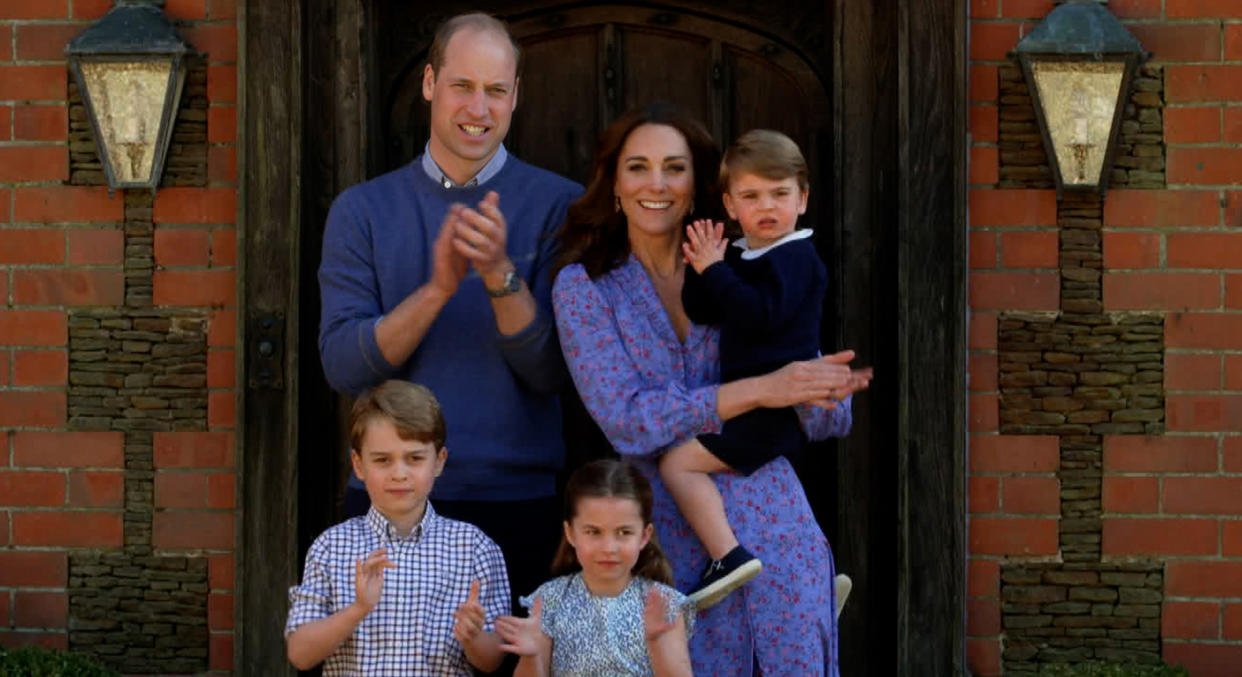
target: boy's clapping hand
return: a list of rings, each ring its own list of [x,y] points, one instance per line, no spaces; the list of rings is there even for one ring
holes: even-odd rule
[[[479,601],[480,581],[475,579],[471,584],[467,600],[454,612],[455,622],[453,632],[455,639],[464,646],[469,644],[482,633],[485,621],[485,612]]]
[[[383,570],[389,568],[396,568],[396,564],[388,560],[386,548],[381,548],[372,552],[364,559],[357,559],[355,589],[357,602],[368,614],[377,605],[381,597],[383,581]]]
[[[724,238],[723,233],[724,228],[723,223],[718,222],[714,224],[709,219],[700,219],[693,222],[686,230],[686,239],[683,245],[683,252],[686,260],[694,269],[698,273],[702,274],[704,270],[713,264],[722,261],[727,247],[727,242]]]

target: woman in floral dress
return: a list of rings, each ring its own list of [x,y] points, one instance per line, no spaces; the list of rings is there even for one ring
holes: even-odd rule
[[[563,352],[582,400],[615,449],[640,468],[653,486],[656,533],[674,568],[674,581],[682,591],[691,588],[709,558],[659,478],[656,461],[661,452],[698,434],[719,431],[722,421],[758,407],[820,404],[799,407],[810,439],[845,435],[851,423],[850,394],[866,382],[847,365],[854,355],[849,351],[787,366],[770,374],[720,385],[717,329],[690,323],[679,300],[683,277],[682,230],[691,219],[719,217],[722,208],[716,184],[719,156],[709,135],[698,123],[665,106],[652,106],[620,118],[604,133],[587,193],[571,207],[561,241],[563,266],[555,280],[553,299]],[[838,675],[832,553],[789,461],[781,457],[749,476],[715,475],[733,530],[764,563],[764,572],[749,585],[701,615],[689,647],[696,675],[779,676]]]

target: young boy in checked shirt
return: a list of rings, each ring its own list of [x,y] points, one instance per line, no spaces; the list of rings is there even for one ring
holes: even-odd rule
[[[308,551],[302,583],[290,589],[290,610],[285,631],[289,661],[299,670],[324,663],[323,675],[470,676],[472,666],[488,673],[498,668],[504,656],[492,627],[496,617],[509,612],[509,587],[501,550],[475,526],[437,515],[427,499],[447,457],[444,420],[437,401],[426,387],[392,379],[364,393],[355,403],[350,417],[351,459],[355,473],[364,483],[372,505],[367,515],[353,518],[324,531]]]

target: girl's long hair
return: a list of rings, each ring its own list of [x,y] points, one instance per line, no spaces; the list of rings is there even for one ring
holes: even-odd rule
[[[552,276],[565,266],[574,263],[582,263],[589,277],[595,279],[619,266],[630,253],[626,219],[624,213],[617,210],[614,190],[619,156],[628,137],[636,128],[645,124],[666,125],[674,128],[684,137],[692,156],[695,188],[693,208],[685,218],[686,223],[702,218],[718,221],[724,212],[719,189],[720,154],[715,142],[702,124],[665,102],[657,102],[623,114],[605,130],[596,148],[592,176],[583,195],[569,207],[566,221],[558,235],[560,251]]]
[[[572,522],[579,501],[585,498],[619,498],[635,500],[639,505],[644,527],[652,523],[653,499],[650,484],[638,469],[626,462],[612,459],[602,459],[587,464],[576,470],[569,480],[566,488],[564,518],[565,522]],[[649,579],[672,586],[672,567],[663,552],[654,531],[649,541],[640,552],[631,574]],[[551,567],[551,575],[558,576],[573,573],[582,569],[573,547],[562,532],[561,541]]]

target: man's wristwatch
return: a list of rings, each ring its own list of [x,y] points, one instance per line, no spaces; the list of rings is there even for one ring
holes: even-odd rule
[[[502,285],[498,289],[486,288],[488,295],[493,298],[501,298],[519,291],[521,287],[521,279],[515,270],[509,270],[504,276]]]

